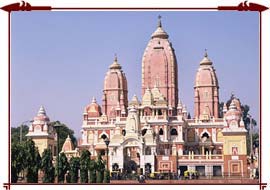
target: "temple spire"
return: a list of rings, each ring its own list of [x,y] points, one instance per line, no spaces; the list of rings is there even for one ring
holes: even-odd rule
[[[114,61],[117,62],[117,54],[115,52],[114,56],[115,55]]]
[[[158,19],[158,27],[162,27],[161,18],[162,18],[159,14]]]
[[[115,54],[114,61],[110,66],[109,68],[112,69],[121,69],[121,65],[118,63],[117,54]]]
[[[206,48],[205,51],[204,57],[208,57],[207,50]]]

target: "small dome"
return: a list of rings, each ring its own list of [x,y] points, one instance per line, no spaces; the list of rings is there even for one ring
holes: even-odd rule
[[[242,112],[236,108],[238,107],[236,106],[234,101],[232,99],[230,106],[229,105],[229,109],[226,113],[225,116],[226,120],[233,120],[231,119],[235,120],[240,121],[242,114]]]
[[[68,136],[65,141],[62,147],[62,151],[64,152],[68,151],[72,151],[74,148],[73,144],[69,135]]]
[[[37,115],[39,116],[43,116],[46,115],[46,112],[43,106],[41,106],[39,110]]]
[[[161,16],[157,17],[159,18],[158,25],[157,29],[156,30],[152,35],[151,37],[154,38],[162,38],[167,39],[169,37],[167,33],[163,30],[161,22]]]
[[[158,87],[154,86],[154,87],[151,91],[151,92],[153,96],[154,101],[163,100],[164,100],[164,97],[160,91]]]
[[[153,96],[149,88],[147,88],[144,95],[143,96],[142,101],[142,105],[152,105],[153,103]]]
[[[89,117],[99,117],[101,114],[101,108],[97,103],[95,97],[93,97],[91,104],[86,107],[86,111]]]
[[[134,105],[138,106],[140,103],[137,96],[134,94],[134,96],[133,96],[131,101],[130,104],[130,105]]]
[[[182,109],[183,108],[181,100],[179,98],[177,109]]]
[[[205,50],[205,54],[204,57],[200,63],[200,65],[212,65],[212,61],[208,58],[208,55],[206,51]]]
[[[121,69],[121,65],[119,64],[117,60],[117,56],[115,56],[114,62],[111,64],[109,68],[112,69]]]
[[[45,108],[42,106],[41,106],[38,112],[36,118],[35,116],[34,121],[49,121],[49,118],[46,114]]]
[[[195,80],[195,86],[218,86],[218,82],[217,77],[215,71],[215,70],[212,65],[212,63],[208,57],[207,53],[206,51],[205,56],[201,62],[200,61],[200,66],[198,69]],[[196,91],[194,92],[196,93]],[[196,96],[196,94],[194,95]]]

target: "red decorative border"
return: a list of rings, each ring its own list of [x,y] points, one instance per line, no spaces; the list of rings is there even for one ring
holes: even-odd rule
[[[265,190],[263,189],[267,187],[267,183],[261,183],[260,186],[260,190]]]
[[[239,3],[239,5],[237,6],[218,6],[218,10],[229,10],[246,11],[257,11],[261,12],[266,10],[269,9],[269,8],[263,5],[258,4],[254,3],[249,3],[249,4],[248,6],[247,1],[246,1]]]
[[[215,10],[224,11],[229,10],[234,11],[232,10],[239,11],[259,11],[260,23],[260,65],[261,63],[261,48],[262,50],[261,43],[262,39],[261,38],[261,12],[269,9],[268,7],[255,3],[249,3],[246,1],[239,3],[238,6],[229,6],[207,7],[152,7],[147,8],[141,7],[130,7],[110,8],[106,7],[102,8],[98,7],[69,7],[71,8],[63,7],[40,6],[33,6],[32,7],[30,3],[23,1],[7,5],[0,8],[1,9],[9,13],[9,19],[8,23],[9,33],[8,35],[9,39],[9,77],[8,75],[9,81],[9,106],[10,104],[10,15],[11,11],[31,11],[38,10],[36,11],[43,10],[99,10],[179,10]],[[7,190],[10,190],[11,185],[10,180],[10,154],[9,156],[9,168],[8,172],[9,174],[8,183],[3,183],[3,187]],[[263,189],[267,187],[267,183],[262,183],[260,177],[259,184],[260,190],[265,190]],[[9,144],[8,146],[10,151],[10,122],[9,125],[9,134],[8,138]],[[261,140],[260,142],[260,152],[262,157]],[[27,183],[22,184],[23,185],[32,185]],[[261,92],[261,82],[260,84],[260,94]],[[261,120],[261,113],[260,115],[260,122]],[[10,121],[10,115],[9,116],[9,123]],[[260,67],[260,73],[261,71],[261,65]],[[261,80],[261,74],[260,76],[260,82]],[[261,106],[261,98],[260,100],[260,104]],[[262,111],[260,106],[260,112]],[[260,169],[261,167],[261,163],[260,161]],[[260,171],[260,175],[261,177],[261,169]],[[59,185],[58,183],[53,185]],[[79,183],[74,185],[80,185]],[[229,185],[228,183],[223,185]],[[245,185],[250,185],[248,184],[242,184]],[[10,109],[8,113],[10,114]],[[41,185],[46,185],[45,183]],[[261,125],[260,130],[261,132]]]
[[[45,6],[32,6],[27,2],[23,1],[20,3],[15,3],[2,7],[1,9],[8,12],[15,11],[22,11],[43,10],[71,10],[75,10],[73,9],[82,10],[94,10],[98,9],[109,10],[154,10],[152,9],[161,10],[214,10],[226,10],[247,11],[256,11],[261,12],[266,10],[270,8],[267,7],[256,3],[251,3],[247,4],[248,1],[245,1],[238,4],[238,6],[224,6],[200,8],[184,7],[180,8],[174,7],[161,8],[157,7],[145,8],[135,7],[131,8],[127,7],[117,8],[102,8],[92,7],[90,8],[84,7],[78,8],[80,7],[74,8],[57,7]]]
[[[10,183],[4,183],[3,186],[6,190],[10,190]]]
[[[41,10],[51,10],[51,7],[49,6],[31,6],[30,3],[23,1],[20,3],[15,3],[8,5],[5,6],[1,8],[3,10],[8,12],[15,11],[24,11]]]

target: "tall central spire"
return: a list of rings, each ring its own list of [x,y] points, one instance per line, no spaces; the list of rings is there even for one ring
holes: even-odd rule
[[[161,20],[161,16],[158,16],[158,23],[157,28],[154,33],[153,33],[144,53],[142,63],[142,98],[149,87],[150,90],[155,87],[158,88],[160,92],[163,96],[167,102],[168,106],[171,106],[172,108],[176,108],[178,103],[178,85],[177,62],[173,47],[169,40],[168,41],[169,36],[162,27]]]

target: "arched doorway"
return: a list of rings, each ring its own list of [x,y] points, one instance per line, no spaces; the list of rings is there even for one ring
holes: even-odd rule
[[[139,168],[140,168],[140,151],[139,147],[135,146],[133,147],[125,147],[123,152],[124,154],[124,172],[128,173],[129,174],[133,173],[137,173]]]
[[[127,174],[136,173],[137,173],[138,167],[139,167],[135,161],[133,160],[128,160],[130,161],[125,161],[124,165],[124,169]]]

